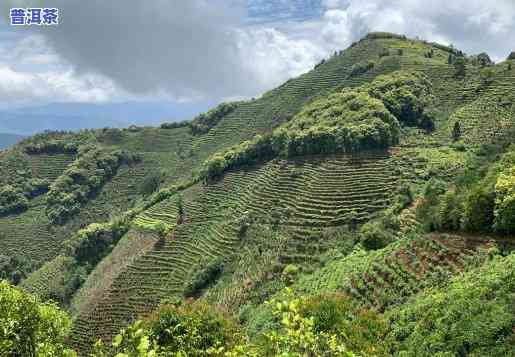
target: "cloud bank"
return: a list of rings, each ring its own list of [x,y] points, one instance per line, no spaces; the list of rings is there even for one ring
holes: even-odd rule
[[[49,51],[21,53],[8,60],[0,46],[0,74],[9,80],[0,85],[0,94],[7,98],[51,98],[55,96],[69,100],[92,101],[112,100],[117,97],[154,98],[159,97],[177,100],[219,100],[236,97],[252,97],[310,69],[316,63],[334,51],[346,48],[349,44],[371,31],[390,31],[454,45],[471,54],[487,51],[495,60],[504,59],[510,51],[515,50],[515,2],[511,0],[435,0],[430,2],[417,0],[198,0],[179,1],[159,0],[140,1],[132,0],[46,0],[45,6],[60,7],[62,16],[61,26],[54,28],[31,28],[29,38],[40,38]],[[34,87],[26,83],[40,83]]]

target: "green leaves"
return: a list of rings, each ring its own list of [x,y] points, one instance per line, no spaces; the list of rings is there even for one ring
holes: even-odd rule
[[[4,282],[0,282],[0,356],[38,356],[43,357],[58,356],[74,356],[73,352],[66,349],[64,343],[65,338],[69,330],[71,322],[68,316],[55,305],[47,303],[40,303],[35,297],[15,288]]]
[[[496,200],[495,198],[494,226],[496,230],[505,233],[515,233],[515,166],[512,166],[503,171],[499,176],[495,186]]]

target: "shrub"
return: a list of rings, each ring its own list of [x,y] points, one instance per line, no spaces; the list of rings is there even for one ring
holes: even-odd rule
[[[27,259],[22,256],[14,256],[12,257],[0,254],[0,280],[7,280],[14,285],[18,285],[22,279],[26,278],[34,269],[35,262]]]
[[[165,355],[175,355],[180,352],[184,356],[209,356],[209,350],[213,351],[221,347],[228,349],[243,342],[243,336],[238,325],[221,310],[212,307],[204,302],[197,301],[192,303],[186,303],[179,306],[167,305],[161,307],[147,319],[143,322],[148,329],[150,341],[155,342],[158,347],[159,352]]]
[[[488,187],[484,187],[480,184],[478,184],[467,193],[464,204],[464,228],[469,231],[476,232],[487,232],[491,231],[494,220],[495,196],[494,190]]]
[[[46,211],[47,215],[52,222],[58,224],[63,224],[68,218],[77,213],[80,209],[81,205],[88,201],[103,185],[106,181],[116,174],[119,167],[122,163],[130,163],[139,159],[134,155],[120,150],[109,152],[103,150],[90,147],[84,147],[79,154],[79,158],[60,176],[52,183],[46,198]]]
[[[452,137],[453,141],[458,141],[461,137],[462,133],[461,130],[461,126],[459,121],[456,121],[454,125],[452,133]]]
[[[504,170],[499,176],[496,183],[495,188],[496,197],[495,201],[494,222],[494,226],[497,231],[507,234],[515,233],[515,165]]]
[[[29,202],[25,195],[17,190],[11,185],[4,185],[0,190],[0,215],[4,215],[21,212],[25,211],[28,207]]]
[[[33,143],[29,143],[25,145],[24,150],[29,154],[56,154],[58,153],[75,154],[78,152],[79,144],[75,142],[72,142],[64,140],[48,140],[43,142]]]
[[[476,56],[473,56],[471,59],[472,64],[476,66],[484,67],[493,65],[494,63],[491,59],[487,53],[481,53]]]
[[[455,231],[460,230],[463,217],[463,205],[462,198],[454,191],[448,191],[441,197],[439,211],[439,225],[438,229],[442,229],[448,231]]]
[[[366,35],[364,39],[396,39],[405,40],[407,39],[405,35],[401,35],[393,33],[385,32],[371,32]]]
[[[453,64],[455,68],[455,75],[457,78],[461,78],[465,77],[466,71],[466,61],[464,57],[458,56],[453,62]]]
[[[386,321],[382,316],[375,312],[370,310],[358,308],[353,304],[352,300],[342,294],[326,294],[309,297],[300,310],[302,316],[313,318],[313,329],[317,335],[328,334],[334,334],[340,342],[350,350],[360,355],[366,356],[377,355],[375,356],[387,355],[387,345],[385,340],[388,330],[388,326]]]
[[[203,290],[214,282],[222,274],[224,267],[224,262],[222,258],[216,258],[216,259],[205,261],[200,261],[196,268],[191,280],[186,283],[184,291],[184,295],[187,297],[194,297],[199,296],[202,291]]]
[[[288,284],[292,284],[300,271],[299,267],[293,264],[289,264],[284,267],[284,268],[282,272],[282,275],[285,280]]]
[[[338,152],[351,152],[363,149],[385,148],[397,142],[399,133],[398,121],[385,107],[382,102],[369,96],[367,93],[346,90],[332,94],[328,97],[314,102],[306,107],[290,121],[275,129],[272,134],[263,136],[257,135],[250,141],[243,142],[222,154],[216,154],[205,162],[200,176],[209,180],[221,175],[225,171],[234,167],[250,164],[265,159],[281,155],[289,157],[294,157],[299,155],[326,154]]]
[[[34,297],[16,288],[12,287],[7,282],[0,282],[0,356],[75,356],[73,352],[65,348],[65,338],[71,325],[69,317],[55,305],[48,303],[41,303]]]
[[[160,126],[161,129],[174,129],[183,127],[190,126],[190,123],[187,121],[182,121],[178,122],[170,122],[162,123]]]
[[[109,223],[100,224],[96,223],[90,225],[86,228],[78,231],[73,237],[64,243],[66,255],[74,258],[79,265],[88,265],[93,267],[109,253],[111,247],[115,245],[118,241],[129,229],[129,223],[122,219],[116,220]]]
[[[163,177],[163,173],[159,170],[153,170],[146,174],[140,186],[139,191],[141,194],[145,195],[149,195],[157,191],[159,188],[162,182]]]
[[[487,86],[491,84],[494,80],[494,75],[495,75],[494,71],[490,68],[485,68],[481,70],[480,75],[481,82],[483,86]]]
[[[375,312],[355,309],[351,303],[342,295],[326,295],[311,297],[296,297],[291,289],[286,289],[285,298],[268,302],[273,308],[273,314],[280,325],[279,330],[273,330],[265,334],[265,340],[260,346],[260,355],[267,356],[342,356],[353,357],[357,353],[365,355],[387,355],[382,339],[386,334],[386,324]]]
[[[378,76],[372,83],[365,87],[369,95],[382,101],[388,110],[402,123],[409,125],[421,126],[422,120],[428,120],[427,115],[430,115],[425,110],[432,101],[432,86],[426,77],[420,74],[413,72],[398,71],[388,75]]]
[[[375,250],[383,248],[395,240],[395,235],[383,226],[382,222],[378,221],[372,221],[366,223],[361,227],[360,232],[360,241],[363,246],[368,250]]]
[[[206,113],[203,113],[194,118],[189,125],[191,129],[192,134],[196,135],[205,134],[212,128],[225,116],[229,114],[236,109],[239,104],[240,103],[234,102],[230,103],[223,103],[212,109]]]
[[[385,48],[383,48],[379,53],[379,58],[385,57],[390,55],[390,53],[389,49]]]
[[[349,77],[354,77],[365,73],[369,71],[375,66],[375,62],[371,61],[366,61],[368,62],[360,62],[353,65],[349,73]]]
[[[515,341],[513,334],[513,327],[515,312],[513,301],[513,291],[515,291],[515,254],[507,257],[493,260],[483,267],[464,274],[452,280],[448,287],[437,289],[429,289],[414,298],[411,303],[403,305],[389,313],[391,329],[389,336],[394,344],[392,355],[401,356],[510,356],[515,352]]]

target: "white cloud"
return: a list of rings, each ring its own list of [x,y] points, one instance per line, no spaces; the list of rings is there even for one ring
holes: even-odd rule
[[[273,15],[282,21],[249,25],[244,20],[243,0],[193,0],[178,3],[162,0],[141,2],[133,0],[85,1],[52,0],[63,12],[63,23],[56,29],[38,29],[39,36],[26,36],[16,48],[8,49],[5,44],[0,45],[0,66],[12,84],[10,90],[6,84],[0,84],[0,94],[9,100],[39,100],[102,101],[121,97],[173,99],[183,101],[256,96],[290,78],[308,70],[322,58],[347,46],[370,31],[388,31],[445,43],[451,43],[471,54],[487,51],[497,60],[502,59],[512,50],[515,33],[515,2],[511,0],[437,0],[422,3],[418,0],[322,0],[323,10],[320,17],[300,22],[288,20],[288,11],[292,12],[294,18],[302,18],[303,9],[313,10],[316,6],[309,0],[281,0],[279,4],[254,0],[254,8],[260,8],[260,17],[278,10],[287,12]]]

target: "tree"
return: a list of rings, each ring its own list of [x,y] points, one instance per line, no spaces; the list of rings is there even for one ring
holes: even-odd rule
[[[480,78],[483,86],[486,86],[492,83],[494,79],[494,71],[490,68],[484,68],[480,73]]]
[[[500,232],[505,233],[515,233],[515,166],[505,170],[499,176],[495,188],[496,195],[495,208],[495,229]]]
[[[454,61],[455,73],[456,77],[461,78],[462,78],[465,76],[466,72],[466,63],[465,58],[460,56],[461,57],[457,57]]]
[[[462,133],[461,130],[461,126],[459,121],[456,121],[453,128],[452,135],[453,141],[458,141],[461,137]]]

